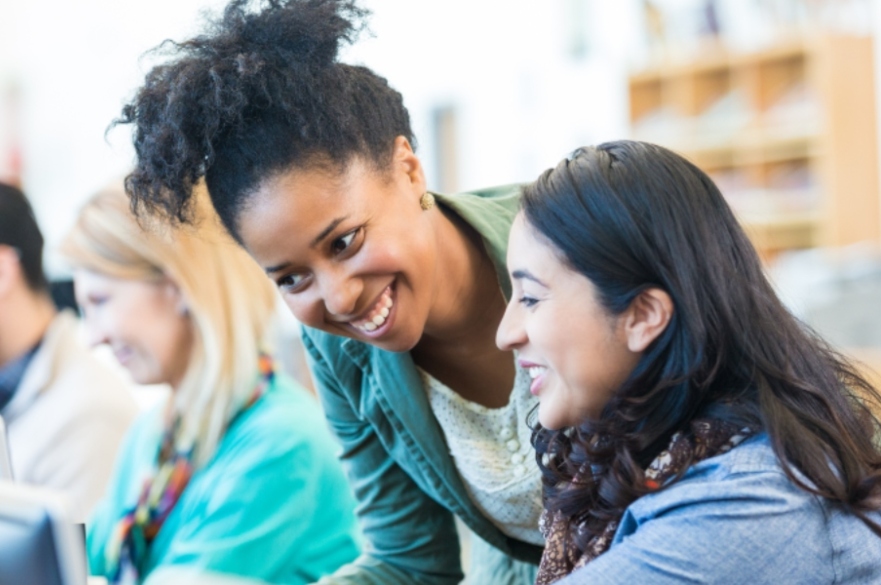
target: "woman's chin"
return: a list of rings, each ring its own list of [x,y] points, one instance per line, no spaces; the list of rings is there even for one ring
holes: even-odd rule
[[[391,338],[378,341],[372,344],[386,351],[397,353],[403,353],[412,351],[418,344],[418,339],[410,339]]]
[[[539,415],[538,419],[541,426],[545,429],[553,431],[557,431],[566,426],[561,424],[558,418],[550,415],[542,416],[541,410],[539,410]]]
[[[410,352],[418,346],[424,332],[423,328],[415,327],[407,327],[408,323],[399,322],[392,324],[395,326],[381,337],[373,340],[363,340],[369,343],[384,350],[396,353]]]
[[[540,401],[538,415],[538,420],[542,427],[549,430],[557,431],[577,426],[588,417],[583,416],[578,416],[574,409],[568,405],[563,405],[563,408],[553,409],[548,403],[546,398],[544,402]]]
[[[167,382],[161,377],[136,367],[128,367],[127,369],[133,382],[138,385],[146,386],[151,385],[159,385]]]

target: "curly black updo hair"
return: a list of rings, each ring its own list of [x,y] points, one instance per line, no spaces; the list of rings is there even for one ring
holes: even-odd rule
[[[134,211],[161,212],[174,222],[190,221],[193,187],[204,177],[213,203],[226,228],[238,239],[236,218],[251,193],[271,175],[292,168],[316,165],[342,167],[358,156],[380,169],[389,164],[396,137],[402,136],[414,144],[409,118],[401,94],[368,68],[337,62],[340,44],[353,41],[362,30],[368,12],[349,0],[232,0],[217,19],[209,20],[205,33],[184,42],[167,41],[155,50],[170,58],[147,73],[145,83],[114,124],[134,124],[133,138],[137,157],[136,169],[125,180]]]

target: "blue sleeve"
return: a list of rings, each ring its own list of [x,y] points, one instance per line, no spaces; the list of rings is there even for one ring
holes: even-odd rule
[[[691,583],[737,584],[750,585],[761,583],[830,583],[835,581],[824,512],[814,496],[799,490],[779,471],[729,477],[726,481],[696,482],[692,485],[673,486],[662,507],[646,515],[626,513],[610,550],[562,581],[558,585],[620,585],[636,583],[659,585]]]
[[[304,335],[303,340],[317,389],[332,431],[342,445],[342,460],[358,503],[357,513],[368,547],[366,553],[354,563],[344,567],[333,576],[320,581],[320,585],[455,585],[463,579],[458,538],[452,514],[422,491],[403,469],[391,458],[371,425],[356,412],[330,368],[308,336]]]
[[[139,452],[142,448],[143,436],[147,433],[154,413],[144,413],[139,416],[128,431],[118,451],[114,469],[106,490],[87,523],[86,553],[91,575],[101,576],[105,575],[105,547],[124,510],[137,496],[132,490],[132,486],[140,485],[140,478],[135,476],[139,466]]]
[[[344,491],[332,482],[336,479],[324,472],[330,456],[330,464],[336,465],[332,452],[310,438],[300,429],[285,429],[282,435],[273,427],[256,429],[253,436],[223,453],[222,461],[210,464],[201,477],[194,476],[180,503],[180,523],[157,566],[183,566],[259,579],[289,585],[309,584],[355,558],[358,552],[351,507],[351,497],[340,472],[339,482]]]

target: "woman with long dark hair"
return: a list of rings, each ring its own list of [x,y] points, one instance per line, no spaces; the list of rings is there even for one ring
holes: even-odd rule
[[[777,583],[875,583],[881,581],[881,453],[875,442],[880,423],[869,407],[879,404],[877,392],[844,360],[787,311],[765,277],[757,255],[716,186],[701,170],[672,152],[650,144],[623,141],[578,150],[525,189],[509,242],[508,263],[515,290],[498,333],[500,348],[517,351],[520,364],[529,371],[540,405],[533,440],[543,477],[545,512],[542,523],[547,540],[537,583]]]
[[[496,348],[495,333],[511,289],[503,264],[508,232],[518,205],[519,188],[507,187],[449,196],[429,193],[402,96],[372,70],[337,61],[338,46],[355,38],[366,14],[352,2],[343,0],[234,0],[203,36],[165,46],[168,60],[151,71],[121,120],[133,125],[137,164],[126,185],[136,207],[185,221],[191,217],[193,187],[204,179],[214,206],[225,225],[276,284],[295,317],[304,325],[303,338],[326,417],[342,445],[342,457],[356,496],[368,554],[330,578],[333,583],[419,584],[453,585],[463,580],[455,515],[473,532],[470,577],[474,583],[533,584],[544,541],[537,524],[542,511],[540,473],[529,461],[531,431],[524,421],[535,403],[525,372],[517,368],[513,354]]]

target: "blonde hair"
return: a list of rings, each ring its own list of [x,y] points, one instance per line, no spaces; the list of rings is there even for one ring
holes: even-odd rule
[[[178,286],[186,303],[193,327],[194,341],[186,372],[170,403],[170,420],[179,420],[175,441],[177,450],[195,449],[195,463],[201,467],[212,456],[230,421],[249,397],[257,381],[259,352],[265,348],[264,342],[275,305],[276,293],[270,281],[251,258],[229,237],[215,214],[204,189],[198,187],[194,203],[194,224],[190,226],[171,226],[147,215],[135,218],[126,195],[120,186],[99,192],[83,207],[74,226],[62,242],[61,252],[74,266],[116,278],[143,280],[156,280],[166,277]]]

